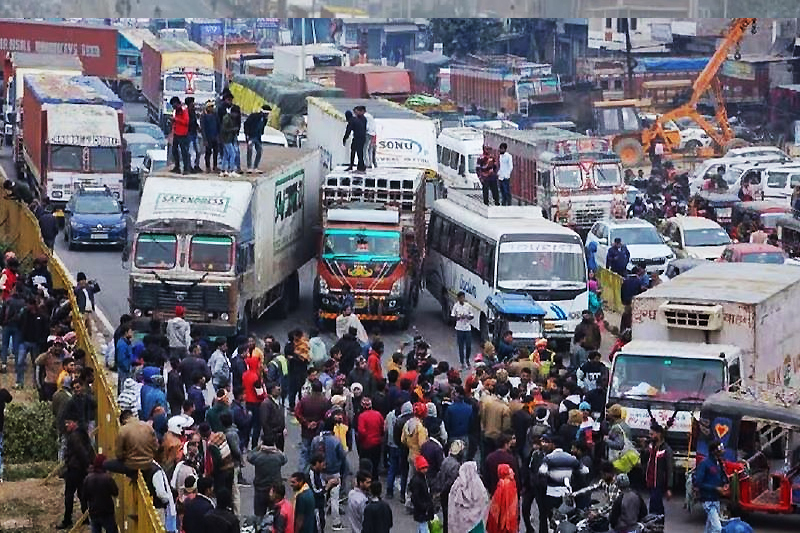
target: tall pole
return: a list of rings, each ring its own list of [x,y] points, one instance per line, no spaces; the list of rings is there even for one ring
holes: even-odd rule
[[[223,78],[223,86],[227,86],[228,71],[227,56],[227,38],[226,34],[227,24],[227,18],[223,18],[223,59],[223,70],[222,74]]]
[[[300,80],[305,82],[306,76],[306,19],[304,18],[300,20],[302,20],[302,29],[301,33],[302,35],[301,48],[301,73]]]
[[[627,80],[627,88],[628,98],[635,98],[633,86],[633,66],[632,47],[630,31],[630,19],[628,18],[623,19],[624,23],[626,47]]]

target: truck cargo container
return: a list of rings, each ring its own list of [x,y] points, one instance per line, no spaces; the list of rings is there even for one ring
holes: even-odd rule
[[[625,190],[619,157],[612,151],[608,141],[552,127],[544,127],[531,130],[483,130],[485,144],[497,150],[501,143],[506,143],[514,161],[511,179],[511,195],[524,203],[535,203],[539,205],[548,219],[574,228],[579,231],[586,231],[597,221],[610,218],[625,218],[627,209]]]
[[[317,276],[314,286],[314,305],[318,319],[331,321],[341,313],[346,286],[355,299],[354,312],[360,320],[393,324],[405,330],[419,299],[422,261],[425,244],[426,175],[424,169],[377,168],[355,175],[339,167],[326,176],[322,191],[322,232],[317,261]]]
[[[738,263],[712,263],[696,267],[635,297],[632,306],[632,340],[614,357],[607,402],[621,404],[626,410],[626,421],[633,431],[633,438],[647,435],[650,425],[649,408],[660,425],[664,425],[675,412],[674,423],[666,435],[681,466],[686,464],[693,412],[697,411],[706,397],[726,387],[799,386],[800,340],[794,304],[800,296],[800,269],[794,266]]]
[[[214,58],[212,52],[189,40],[171,39],[158,39],[153,41],[145,41],[142,50],[142,93],[145,99],[150,121],[161,126],[166,132],[171,124],[173,110],[169,102],[171,98],[177,96],[182,102],[189,96],[194,97],[196,105],[200,110],[206,101],[217,99],[217,90],[214,69]]]
[[[366,99],[334,98],[322,99],[312,97],[308,99],[308,146],[321,149],[323,170],[326,174],[338,166],[350,163],[350,145],[352,138],[343,146],[342,139],[346,127],[345,112],[363,104],[375,120],[377,133],[376,156],[378,167],[423,169],[435,173],[438,167],[437,159],[436,124],[432,119],[397,104],[382,99]]]
[[[316,255],[315,226],[319,224],[320,167],[318,150],[299,150],[291,148],[266,147],[260,165],[261,174],[233,177],[181,176],[159,171],[149,176],[145,184],[135,225],[129,286],[130,309],[137,327],[146,327],[151,319],[167,320],[173,316],[177,305],[183,306],[193,330],[206,335],[232,335],[237,332],[248,333],[248,323],[272,308],[283,317],[297,305],[300,291],[298,269]]]
[[[286,75],[299,79],[309,79],[317,75],[333,75],[334,68],[349,65],[348,55],[331,44],[307,44],[305,48],[305,57],[303,57],[303,46],[278,46],[273,49],[273,55],[274,59],[273,70],[276,74]]]
[[[337,68],[335,72],[335,79],[336,87],[343,89],[345,98],[382,98],[397,102],[404,102],[411,93],[411,85],[409,71],[395,67],[360,64],[355,66]]]
[[[441,91],[440,79],[439,75],[442,69],[447,67],[450,63],[450,58],[439,52],[431,51],[427,51],[406,56],[404,60],[404,67],[410,71],[412,82],[412,91],[415,93],[436,94],[442,92],[446,93],[448,91]]]
[[[36,196],[48,200],[56,208],[62,208],[80,186],[107,186],[118,200],[123,201],[123,160],[122,133],[124,121],[122,101],[97,77],[81,76],[68,77],[55,75],[40,74],[25,76],[25,89],[22,101],[23,118],[22,122],[24,166],[25,176]]]

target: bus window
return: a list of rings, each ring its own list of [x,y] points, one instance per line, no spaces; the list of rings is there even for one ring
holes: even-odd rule
[[[459,156],[458,152],[454,151],[451,151],[449,165],[451,169],[456,170],[458,169]]]
[[[442,151],[443,149],[441,145],[437,145],[437,157],[439,162],[443,161],[442,160]]]
[[[450,150],[447,148],[443,147],[440,152],[439,157],[439,162],[444,165],[449,165],[450,154]]]
[[[467,262],[467,268],[479,275],[481,274],[478,268],[478,262],[480,257],[479,253],[481,241],[477,236],[472,236],[469,248]]]
[[[449,244],[451,237],[452,225],[448,220],[442,219],[441,234],[438,243],[438,251],[447,257],[449,249]]]
[[[437,216],[433,213],[432,218],[430,225],[430,230],[428,236],[428,246],[433,249],[438,249],[438,243],[441,232],[442,219]]]
[[[456,262],[463,265],[462,254],[464,241],[466,233],[463,228],[456,226],[454,229],[452,236],[450,240],[449,257]]]

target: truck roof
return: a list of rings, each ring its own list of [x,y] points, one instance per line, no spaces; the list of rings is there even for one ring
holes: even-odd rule
[[[577,140],[575,139],[589,139],[586,135],[581,134],[564,129],[548,126],[550,127],[537,128],[528,130],[520,129],[509,129],[491,130],[486,135],[495,135],[526,143],[535,144],[544,141]]]
[[[635,297],[639,299],[657,298],[692,301],[731,302],[747,304],[757,304],[763,302],[800,281],[800,268],[792,265],[780,265],[745,263],[718,263],[714,262],[698,266]]]
[[[386,100],[380,99],[332,98],[318,98],[310,97],[308,99],[309,103],[315,103],[321,108],[337,114],[343,119],[345,112],[359,105],[365,106],[367,110],[373,117],[385,119],[422,119],[430,121],[430,118],[400,105]]]
[[[145,42],[150,42],[156,40],[157,38],[150,30],[143,28],[120,28],[119,32],[131,45],[140,50]]]
[[[664,356],[678,358],[695,358],[718,359],[721,353],[725,353],[727,357],[736,356],[742,350],[734,345],[709,344],[685,342],[661,341],[633,340],[622,348],[620,353],[647,356]]]
[[[169,52],[189,52],[211,54],[209,50],[191,40],[164,37],[151,40],[145,39],[145,42],[154,49],[162,53]]]
[[[16,68],[37,68],[57,70],[78,70],[82,71],[83,67],[81,59],[77,56],[72,56],[57,54],[41,54],[33,53],[13,52],[11,55],[11,63]]]
[[[75,76],[67,77],[51,74],[35,74],[25,77],[25,84],[42,104],[59,104],[63,103],[104,105],[119,110],[123,110],[123,101],[96,76]]]
[[[68,104],[46,104],[44,107],[56,120],[48,120],[47,128],[48,142],[57,145],[70,145],[100,147],[115,147],[121,145],[119,121],[116,110],[104,105],[84,104],[80,105]]]

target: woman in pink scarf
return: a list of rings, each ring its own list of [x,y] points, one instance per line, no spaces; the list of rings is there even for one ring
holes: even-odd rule
[[[492,498],[487,523],[487,533],[519,533],[518,496],[513,472],[511,468],[508,464],[500,464],[498,467],[498,483]]]

